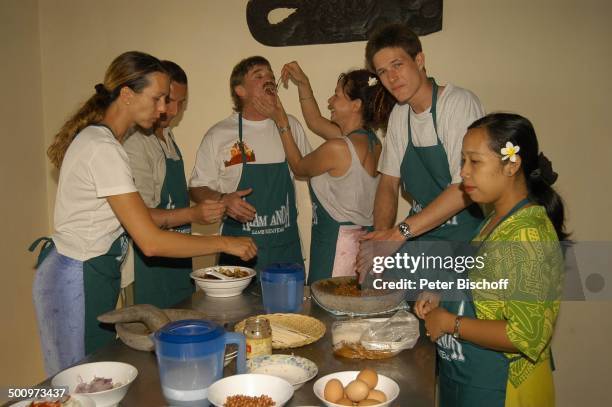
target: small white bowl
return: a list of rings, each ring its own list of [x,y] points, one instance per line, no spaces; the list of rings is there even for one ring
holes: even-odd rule
[[[112,407],[117,405],[125,396],[131,384],[138,375],[138,370],[132,365],[120,362],[94,362],[71,367],[59,373],[52,379],[51,383],[53,387],[67,386],[70,394],[73,394],[77,386],[81,381],[87,383],[92,381],[95,375],[97,377],[112,378],[113,383],[121,383],[121,386],[108,390],[92,393],[79,393],[93,400],[97,407]]]
[[[197,286],[203,290],[205,294],[211,297],[230,297],[239,295],[249,284],[256,273],[254,269],[236,266],[215,266],[196,270],[189,275],[195,282]],[[206,272],[214,270],[217,271],[222,268],[228,269],[238,269],[243,271],[247,271],[250,275],[239,278],[233,278],[229,280],[207,279],[204,278]]]
[[[283,407],[293,396],[294,390],[291,384],[285,380],[275,376],[259,374],[242,374],[227,377],[219,380],[212,384],[208,389],[208,401],[217,407],[221,407],[226,401],[227,397],[234,395],[242,395],[256,397],[263,395],[269,396],[276,403],[276,407]]]
[[[317,375],[318,371],[317,365],[310,360],[299,356],[280,354],[262,355],[254,358],[247,361],[247,371],[251,373],[272,375],[283,379],[287,381],[293,386],[295,390],[299,389],[303,384],[312,379]]]
[[[342,384],[345,387],[356,378],[360,371],[343,371],[326,375],[318,379],[313,386],[313,390],[316,397],[320,399],[322,403],[329,407],[344,407],[341,405],[324,400],[324,389],[327,382],[332,379],[338,379]],[[387,401],[383,403],[378,404],[372,407],[385,407],[390,405],[398,396],[400,391],[399,386],[395,381],[383,375],[378,374],[378,382],[376,389],[384,392],[387,397]]]

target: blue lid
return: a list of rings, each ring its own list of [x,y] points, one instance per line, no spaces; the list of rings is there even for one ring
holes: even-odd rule
[[[203,342],[215,339],[219,337],[225,333],[223,327],[211,321],[189,319],[191,320],[181,320],[168,323],[156,332],[155,336],[159,341],[180,344]]]
[[[264,268],[261,273],[261,277],[262,281],[274,282],[285,281],[304,281],[305,277],[304,267],[302,265],[295,263],[272,263]]]

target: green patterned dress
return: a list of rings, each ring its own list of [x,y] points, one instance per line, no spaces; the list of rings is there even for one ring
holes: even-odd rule
[[[553,226],[543,206],[529,206],[521,209],[500,223],[486,239],[480,234],[473,241],[482,243],[478,255],[486,255],[485,267],[480,270],[473,270],[470,275],[471,281],[509,279],[508,290],[473,290],[473,296],[477,317],[484,320],[507,320],[506,335],[520,352],[505,354],[511,361],[509,369],[508,383],[520,392],[521,387],[541,363],[551,363],[550,345],[556,319],[559,311],[563,269],[563,257],[560,244]],[[539,384],[530,382],[531,391]],[[490,216],[481,230],[485,229],[491,218]]]

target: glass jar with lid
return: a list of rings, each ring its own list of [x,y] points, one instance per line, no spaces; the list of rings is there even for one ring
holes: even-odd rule
[[[262,355],[267,355],[272,354],[272,332],[269,320],[265,317],[258,316],[254,317],[251,317],[246,320],[244,330],[243,332],[246,339],[246,357],[249,359]]]

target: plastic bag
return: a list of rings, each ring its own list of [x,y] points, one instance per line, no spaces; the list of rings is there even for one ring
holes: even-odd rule
[[[415,316],[408,311],[400,310],[390,318],[352,319],[334,322],[332,326],[332,340],[335,354],[342,357],[362,359],[380,359],[395,356],[402,350],[412,348],[417,342],[419,335],[419,324]]]
[[[361,334],[360,341],[364,348],[370,350],[395,352],[414,347],[419,337],[419,324],[417,318],[411,313],[404,310],[400,310],[390,318],[384,321],[370,323],[368,328]]]

